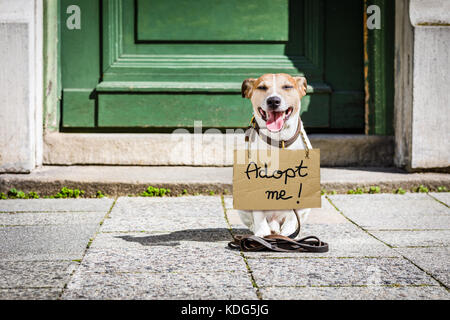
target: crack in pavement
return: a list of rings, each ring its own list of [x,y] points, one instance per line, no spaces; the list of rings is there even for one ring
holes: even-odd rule
[[[67,282],[64,285],[57,299],[57,301],[61,299],[65,291],[75,272],[77,271],[83,260],[92,243],[95,239],[98,234],[101,227],[111,212],[116,203],[119,197],[115,197],[113,202],[111,206],[104,216],[98,224],[98,226],[94,233],[94,234],[89,240],[81,258],[80,260],[74,263],[77,263],[77,267],[74,267],[72,271],[69,275]]]
[[[450,288],[432,274],[428,271],[418,265],[399,251],[396,247],[391,245],[380,239],[374,235],[368,230],[362,227],[358,224],[346,216],[332,201],[328,196],[325,196],[326,198],[333,207],[345,218],[366,233],[387,246],[401,255],[401,257],[429,276],[436,281],[439,285],[443,287],[449,292],[450,292]]]

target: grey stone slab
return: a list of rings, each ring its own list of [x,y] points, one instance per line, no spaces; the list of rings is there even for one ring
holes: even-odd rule
[[[195,219],[191,217],[171,215],[173,216],[151,216],[139,215],[141,216],[129,217],[123,216],[119,218],[106,219],[101,230],[105,232],[116,232],[139,231],[171,232],[186,230],[184,231],[195,230],[208,230],[212,228],[223,229],[227,227],[224,217],[199,217]]]
[[[322,196],[322,208],[312,208],[304,224],[329,224],[333,225],[338,224],[351,224],[343,215],[332,206],[325,196]]]
[[[12,289],[0,289],[0,300],[56,300],[59,296],[62,291],[62,288],[14,288]]]
[[[172,247],[155,246],[138,249],[90,249],[84,258],[80,267],[81,271],[112,272],[206,272],[246,270],[246,266],[244,260],[240,255],[238,251],[233,251],[227,248],[227,243],[218,243],[214,246],[181,243],[180,245]]]
[[[450,192],[443,192],[439,193],[433,192],[428,194],[435,198],[444,203],[448,206],[450,206]]]
[[[104,273],[76,272],[69,283],[63,295],[63,299],[174,299],[178,300],[191,299],[197,300],[200,299],[210,300],[219,299],[257,299],[256,292],[251,283],[248,273],[240,271],[234,272],[196,273]]]
[[[447,49],[450,43],[450,35],[447,28],[449,7],[447,1],[410,1],[409,9],[411,21],[414,27],[413,32],[413,43],[401,49],[407,51],[409,55],[414,56],[412,65],[407,73],[413,77],[415,84],[407,84],[401,97],[407,96],[412,97],[412,105],[402,110],[405,114],[411,112],[411,125],[407,124],[406,126],[411,126],[411,140],[407,157],[412,169],[425,168],[448,168],[450,156],[450,131],[448,130],[449,114],[444,108],[449,105],[449,95],[448,88],[440,83],[450,83],[450,74],[442,72],[444,66],[448,66],[448,60]],[[431,10],[445,17],[443,21],[435,15],[433,20],[429,19]],[[441,21],[438,28],[421,27],[425,25],[432,26],[437,19]],[[440,74],[439,81],[435,75]],[[406,41],[401,38],[401,42]]]
[[[408,17],[409,20],[414,27],[421,27],[427,25],[443,25],[450,24],[450,17],[447,12],[450,12],[450,3],[446,1],[439,0],[435,1],[426,2],[418,1],[412,1]],[[443,30],[429,30],[423,32],[430,35],[427,39],[427,41],[437,37],[441,38],[438,46],[444,46],[449,43],[450,40],[445,39],[446,34],[441,34]],[[427,70],[427,61],[420,61],[419,72],[424,71],[430,74],[426,75],[431,78],[435,73],[441,71],[437,65],[434,70]],[[432,98],[441,103],[440,99],[445,99],[447,96],[446,88],[441,88],[443,94],[438,94]],[[435,142],[435,146],[441,146],[446,141],[441,141],[442,136],[437,136]],[[434,80],[425,78],[423,83],[431,87],[434,85],[439,84],[439,82],[432,84],[426,80]],[[429,49],[434,54],[438,54],[441,48],[433,47]],[[431,45],[432,42],[421,41],[419,45]],[[439,120],[445,121],[447,119],[439,113],[438,116],[444,118]],[[425,97],[420,97],[424,102],[428,102]],[[444,126],[441,128],[446,129],[445,122],[441,122]],[[429,57],[430,55],[426,54],[420,57]],[[427,112],[427,110],[424,106],[422,111]],[[426,90],[422,88],[422,93],[424,94]],[[435,111],[436,112],[440,111],[437,107]],[[443,156],[447,155],[444,151]]]
[[[391,257],[400,256],[394,251],[387,246],[356,226],[350,222],[341,214],[325,199],[322,200],[322,208],[312,209],[300,232],[301,237],[312,235],[316,236],[329,244],[329,251],[325,253],[296,253],[264,252],[245,252],[246,256],[251,258],[260,257]],[[249,230],[233,226],[233,234],[250,234]]]
[[[375,285],[438,285],[438,283],[425,273],[406,260],[401,258],[287,258],[269,259],[247,259],[248,263],[258,286],[352,286]]]
[[[321,168],[321,187],[327,191],[335,190],[340,193],[347,193],[348,189],[353,189],[358,187],[367,188],[371,186],[379,186],[385,192],[389,192],[397,189],[401,187],[406,190],[411,189],[420,185],[426,185],[435,188],[439,186],[448,185],[450,177],[447,173],[409,173],[399,168],[387,167],[333,167],[331,168]],[[329,144],[328,147],[335,149],[338,153],[343,151]],[[356,152],[364,152],[361,148]],[[321,165],[322,163],[322,153],[321,155]]]
[[[40,60],[35,50],[35,45],[31,45],[31,37],[39,37],[33,25],[24,20],[18,22],[14,16],[28,17],[34,13],[29,13],[23,8],[29,6],[23,2],[19,6],[3,3],[1,8],[2,16],[2,22],[0,26],[0,77],[1,81],[0,92],[1,99],[0,134],[0,172],[30,172],[36,164],[35,155],[36,135],[34,123],[37,119],[33,118],[37,108],[35,104],[30,102],[34,100],[39,87],[42,88],[35,77],[35,71],[38,67],[34,61]],[[7,7],[11,8],[9,14],[4,12]]]
[[[287,253],[262,251],[263,252],[245,252],[244,255],[249,258],[266,257],[288,257],[292,258],[303,257],[393,257],[400,256],[398,253],[387,246],[356,226],[350,223],[332,224],[319,224],[306,222],[303,226],[301,232],[301,237],[312,235],[316,236],[323,241],[328,243],[329,247],[329,251],[325,253],[310,253],[304,252],[300,253],[292,252]],[[243,229],[232,229],[237,234],[248,234],[250,231]]]
[[[61,288],[68,282],[70,274],[72,273],[76,265],[75,263],[66,261],[16,261],[12,262],[8,261],[0,261],[0,288],[46,287]]]
[[[98,225],[92,224],[82,224],[78,225],[40,226],[0,227],[0,260],[43,260],[66,259],[81,259],[90,238],[94,235]]]
[[[263,299],[272,300],[431,300],[450,299],[450,295],[447,290],[439,286],[401,287],[377,286],[369,287],[275,287],[259,288]]]
[[[409,231],[402,231],[399,230],[395,231],[370,231],[370,233],[377,237],[377,238],[390,245],[396,247],[421,246],[446,246],[450,245],[450,230],[429,230],[421,231],[417,230]]]
[[[68,135],[60,132],[50,132],[46,134],[45,141],[47,146],[44,150],[44,157],[49,165],[58,165],[72,163],[95,165],[109,165],[103,167],[117,167],[134,165],[149,166],[154,170],[130,170],[131,174],[125,175],[122,170],[104,170],[108,172],[115,172],[118,177],[115,181],[145,181],[147,186],[156,181],[162,181],[167,184],[177,180],[188,184],[192,181],[205,180],[221,181],[222,176],[227,181],[231,181],[232,167],[223,167],[233,165],[233,149],[244,147],[244,134],[238,133],[226,136],[221,133],[210,133],[203,136],[202,148],[194,153],[190,151],[196,143],[196,136],[189,133],[178,133],[174,135],[143,133],[139,134],[125,133],[118,135],[99,133],[93,133],[85,134],[81,133]],[[390,136],[355,134],[310,134],[308,136],[313,146],[321,150],[321,166],[349,166],[353,165],[376,166],[387,166],[392,165],[394,150],[394,137]],[[190,170],[189,166],[218,166],[220,170]],[[77,179],[87,181],[85,174]],[[178,170],[174,170],[174,166],[179,166]],[[194,171],[195,175],[188,171]]]
[[[199,231],[164,233],[99,233],[83,260],[81,269],[108,272],[144,272],[148,271],[155,272],[190,271],[222,271],[247,270],[239,251],[229,249],[227,243],[232,239],[228,229],[211,229],[211,231]]]
[[[403,248],[395,249],[399,252],[423,269],[431,274],[448,287],[450,287],[450,247],[431,247],[429,248]]]
[[[0,213],[0,226],[36,225],[53,225],[76,224],[99,224],[105,215],[105,212],[35,212],[24,212],[20,213]]]
[[[178,246],[183,243],[190,243],[198,246],[201,245],[215,247],[217,242],[227,243],[227,242],[232,240],[230,233],[226,228],[211,228],[209,229],[203,229],[183,230],[163,233],[157,232],[113,232],[99,233],[90,247],[97,249],[108,248],[112,249],[117,248],[137,249],[156,246],[167,247],[171,247]]]
[[[197,218],[198,217],[214,217],[219,216],[223,217],[223,209],[221,199],[219,196],[185,196],[183,197],[120,197],[117,201],[115,206],[111,213],[111,217],[118,215],[138,214],[159,215],[165,214],[178,216],[182,212],[184,216]]]
[[[93,212],[108,212],[114,200],[106,198],[100,199],[24,199],[0,201],[0,212],[44,212],[71,211],[78,212],[82,211]]]
[[[426,194],[407,194],[403,195],[383,194],[373,194],[371,195],[335,195],[329,197],[332,201],[343,213],[347,217],[359,225],[366,229],[450,229],[450,209],[432,199]]]
[[[220,197],[208,196],[187,196],[189,197],[143,198],[133,198],[125,197],[119,198],[108,219],[105,220],[102,231],[171,231],[197,229],[222,228],[226,228],[227,226]]]

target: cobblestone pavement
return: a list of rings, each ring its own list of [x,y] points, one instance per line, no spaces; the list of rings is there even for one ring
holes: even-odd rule
[[[314,234],[330,244],[329,253],[244,253],[229,249],[226,244],[232,239],[231,234],[247,233],[232,205],[232,197],[208,196],[195,196],[152,198],[121,197],[117,199],[25,200],[0,200],[0,299],[449,299],[450,275],[450,193],[396,195],[388,194],[360,195],[335,195],[322,197],[322,209],[313,209],[302,231],[303,235]]]

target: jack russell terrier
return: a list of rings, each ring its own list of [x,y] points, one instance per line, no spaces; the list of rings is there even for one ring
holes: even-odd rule
[[[256,79],[249,78],[243,81],[241,91],[242,97],[250,99],[253,106],[254,118],[260,134],[254,128],[250,129],[247,148],[255,149],[266,149],[270,146],[259,135],[264,135],[274,141],[286,141],[292,139],[297,132],[297,127],[301,126],[300,131],[304,138],[299,137],[285,149],[305,149],[305,142],[308,149],[313,149],[300,119],[301,98],[306,95],[307,85],[306,77],[293,77],[287,74],[266,74]],[[262,237],[273,234],[287,236],[291,235],[297,228],[297,219],[293,210],[263,210],[246,211],[238,210],[241,220],[256,236]],[[303,224],[311,209],[298,210],[300,223]]]

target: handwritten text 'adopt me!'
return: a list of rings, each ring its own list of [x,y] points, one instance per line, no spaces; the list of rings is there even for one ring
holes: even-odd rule
[[[279,210],[321,207],[320,182],[320,149],[311,149],[307,158],[305,150],[282,150],[276,152],[273,156],[277,157],[275,161],[269,157],[258,157],[259,151],[253,152],[250,159],[247,150],[235,150],[233,172],[233,205],[235,209],[246,210]],[[274,162],[277,166],[271,166]]]

